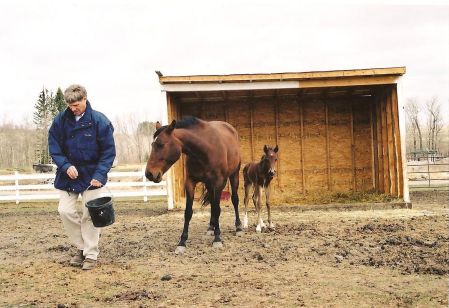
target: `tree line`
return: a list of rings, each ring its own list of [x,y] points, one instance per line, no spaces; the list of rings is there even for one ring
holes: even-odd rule
[[[0,124],[0,169],[8,169],[13,170],[17,169],[31,171],[33,164],[46,164],[52,162],[48,149],[48,131],[54,117],[60,112],[66,109],[67,107],[62,90],[58,88],[55,94],[44,87],[39,93],[36,101],[34,107],[32,122],[28,120],[21,124],[3,120]],[[155,132],[155,123],[148,121],[139,121],[138,116],[134,114],[128,114],[112,120],[114,127],[114,137],[116,144],[116,163],[121,164],[143,164],[147,160],[151,146],[153,133]]]
[[[44,87],[39,93],[34,106],[33,121],[20,124],[9,122],[0,123],[0,169],[21,169],[30,170],[34,164],[51,163],[51,159],[48,153],[48,130],[55,115],[67,108],[62,91],[59,87],[55,94]],[[423,103],[414,98],[408,99],[405,106],[406,116],[406,132],[407,136],[406,145],[408,155],[412,158],[414,153],[437,153],[437,155],[448,156],[449,140],[449,130],[446,117],[443,113],[441,104],[438,98],[434,97]],[[115,130],[114,135],[117,153],[116,164],[142,164],[146,162],[151,148],[152,136],[155,130],[155,123],[148,121],[139,121],[137,114],[125,114],[112,120]]]
[[[406,147],[410,158],[416,158],[422,156],[426,156],[427,154],[441,156],[449,156],[448,149],[448,123],[445,123],[446,119],[442,111],[442,106],[437,97],[432,97],[423,104],[415,98],[409,98],[406,103],[405,110],[406,111],[407,139]]]

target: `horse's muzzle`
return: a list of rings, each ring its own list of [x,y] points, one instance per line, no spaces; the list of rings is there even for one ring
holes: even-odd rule
[[[146,170],[145,175],[147,179],[156,183],[157,183],[161,182],[162,178],[162,176],[161,172],[159,172],[155,175],[153,175],[153,173],[147,171]]]
[[[276,176],[276,173],[278,173],[274,170],[270,170],[268,173],[269,176],[272,177]]]

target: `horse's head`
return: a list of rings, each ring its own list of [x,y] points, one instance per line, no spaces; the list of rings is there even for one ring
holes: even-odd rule
[[[278,156],[277,151],[278,153],[278,148],[277,144],[274,149],[265,145],[264,146],[264,151],[265,155],[261,159],[267,164],[268,170],[268,175],[272,177],[276,175],[277,171],[276,170]]]
[[[175,128],[176,122],[174,119],[171,124],[167,126],[161,126],[158,121],[156,125],[157,130],[154,135],[154,139],[149,159],[148,159],[145,171],[145,175],[148,180],[158,183],[162,180],[162,176],[180,157],[182,148],[179,140],[172,134]]]

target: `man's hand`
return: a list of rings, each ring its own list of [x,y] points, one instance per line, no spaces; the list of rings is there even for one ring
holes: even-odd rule
[[[77,178],[78,176],[78,172],[76,168],[74,167],[76,166],[72,166],[68,168],[66,172],[69,177],[73,180]]]
[[[90,185],[96,187],[100,187],[102,186],[101,182],[97,181],[99,180],[93,179],[92,179],[90,183]]]

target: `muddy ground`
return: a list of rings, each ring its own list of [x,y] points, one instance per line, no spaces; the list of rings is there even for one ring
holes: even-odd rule
[[[397,306],[448,307],[448,197],[447,193],[412,193],[413,209],[353,211],[303,211],[290,207],[274,207],[273,213],[276,230],[257,234],[253,224],[243,237],[234,236],[232,207],[223,206],[221,220],[224,248],[218,249],[211,247],[212,237],[205,235],[209,217],[209,210],[196,208],[192,219],[187,250],[183,257],[173,254],[182,229],[183,211],[166,211],[163,201],[144,202],[139,201],[115,202],[117,220],[115,224],[104,229],[101,238],[101,265],[96,270],[85,272],[69,266],[70,255],[75,251],[69,244],[57,212],[55,203],[11,204],[0,204],[0,306],[87,307],[117,306],[144,307],[188,306],[203,307],[236,306],[252,307],[345,306]],[[255,212],[250,212],[250,223],[255,223]]]

